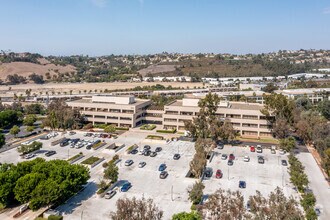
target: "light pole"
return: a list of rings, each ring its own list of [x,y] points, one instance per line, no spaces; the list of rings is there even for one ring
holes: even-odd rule
[[[228,181],[230,179],[229,176],[229,165],[228,168]]]
[[[173,196],[173,184],[171,187],[171,200],[174,201]]]

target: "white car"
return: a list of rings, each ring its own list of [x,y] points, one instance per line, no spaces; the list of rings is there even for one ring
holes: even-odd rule
[[[104,197],[106,199],[111,199],[116,193],[116,191],[112,190],[111,190],[107,192],[106,193]]]
[[[138,166],[139,168],[143,168],[146,164],[146,162],[140,162]]]
[[[27,156],[26,154],[24,158],[27,159],[33,158],[33,157],[37,155],[34,154],[27,154]]]
[[[285,150],[281,149],[279,150],[279,154],[283,155],[287,152]]]
[[[250,157],[248,156],[244,156],[244,160],[243,158],[244,162],[249,162],[250,161]]]

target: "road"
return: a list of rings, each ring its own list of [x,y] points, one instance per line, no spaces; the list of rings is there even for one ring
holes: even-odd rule
[[[297,154],[297,158],[302,162],[303,166],[305,166],[305,171],[308,176],[310,183],[310,187],[312,190],[316,198],[316,207],[320,207],[322,213],[319,219],[323,220],[330,219],[330,188],[328,184],[321,171],[312,155],[308,152],[301,152],[301,150],[299,154]]]

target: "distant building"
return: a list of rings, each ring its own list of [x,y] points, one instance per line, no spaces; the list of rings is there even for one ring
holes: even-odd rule
[[[276,90],[275,93],[282,94],[286,96],[291,99],[296,99],[302,97],[306,97],[312,102],[310,103],[316,104],[319,102],[324,100],[325,99],[329,99],[330,89],[330,88],[311,88],[307,89],[292,89],[280,90]]]

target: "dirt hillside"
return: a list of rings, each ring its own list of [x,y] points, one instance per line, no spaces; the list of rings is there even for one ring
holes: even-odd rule
[[[45,75],[48,71],[51,75],[57,74],[56,72],[62,73],[71,72],[76,72],[76,71],[75,67],[70,65],[64,66],[57,66],[44,61],[45,62],[40,62],[43,64],[39,64],[24,62],[18,62],[4,63],[0,64],[0,79],[5,80],[9,74],[10,75],[17,74],[22,76],[27,77],[31,74],[34,73],[45,76]]]

